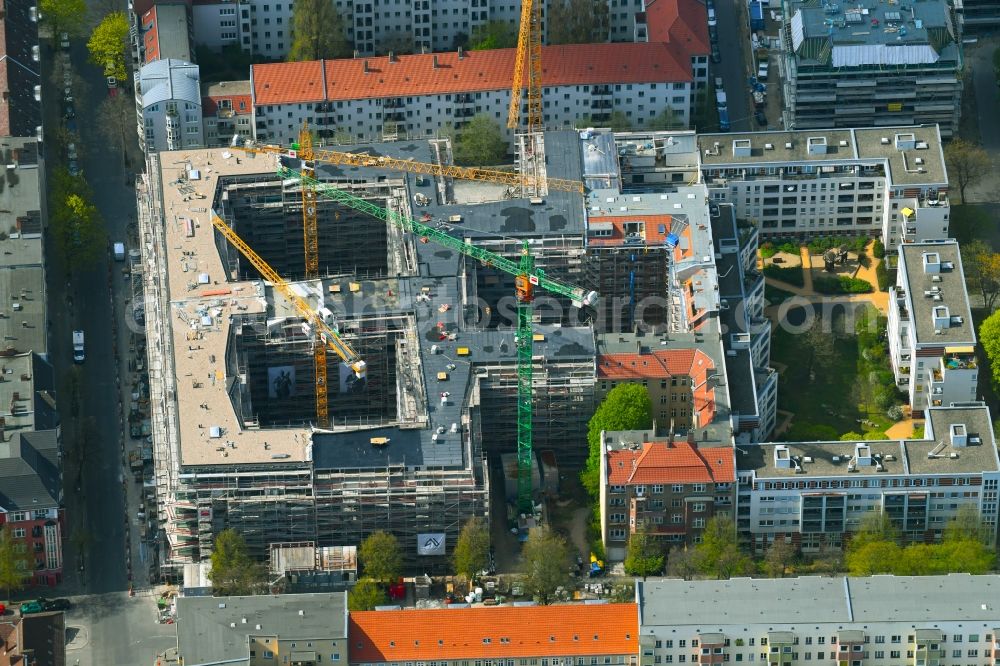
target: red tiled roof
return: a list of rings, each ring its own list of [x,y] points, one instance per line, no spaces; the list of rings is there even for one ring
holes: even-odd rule
[[[207,117],[216,115],[220,107],[219,103],[224,100],[229,100],[230,104],[229,108],[233,109],[234,115],[249,115],[252,111],[252,97],[249,95],[228,95],[224,96],[202,96],[202,114]]]
[[[638,615],[636,604],[608,604],[604,605],[560,605],[517,607],[508,606],[467,608],[352,612],[349,619],[349,660],[351,664],[389,662],[592,655],[615,655],[636,654],[638,649]]]
[[[686,375],[694,376],[703,373],[714,366],[710,358],[701,350],[689,348],[680,348],[676,349],[658,349],[645,354],[631,353],[618,353],[602,354],[598,356],[598,378],[604,379],[621,380],[649,378],[668,378],[673,376]]]
[[[648,40],[652,42],[668,42],[683,49],[688,55],[708,55],[710,51],[710,43],[707,22],[707,7],[698,0],[652,0],[645,6]]]
[[[608,483],[613,485],[690,483],[719,483],[735,481],[734,449],[728,447],[698,448],[686,441],[679,441],[672,444],[665,442],[647,442],[638,450],[627,449],[610,451],[607,455]]]
[[[257,64],[252,67],[253,92],[256,105],[440,94],[504,89],[511,86],[515,49],[494,50],[466,52],[461,60],[455,52],[397,56],[397,63],[383,57],[283,63]],[[546,86],[628,83],[687,82],[692,80],[690,65],[676,47],[664,43],[610,43],[549,46],[543,48],[543,79]]]

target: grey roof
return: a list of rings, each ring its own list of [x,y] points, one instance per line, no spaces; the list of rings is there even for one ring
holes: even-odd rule
[[[738,448],[736,463],[738,471],[753,471],[757,479],[791,477],[802,479],[848,476],[906,476],[913,475],[1000,472],[1000,466],[988,408],[980,403],[957,407],[932,407],[927,410],[927,438],[922,440],[869,440],[765,444]],[[857,464],[851,472],[847,467],[859,445],[867,445],[880,466]],[[970,439],[978,437],[980,442],[969,441],[965,447],[952,447],[950,437],[950,424],[964,424]],[[777,467],[775,450],[786,451],[792,462],[788,467]]]
[[[976,339],[958,242],[953,241],[913,243],[901,245],[899,249],[899,270],[904,277],[906,286],[906,299],[911,321],[914,327],[917,345],[933,345],[956,344],[975,345]],[[925,273],[923,262],[925,254],[937,254],[941,264],[940,273]],[[945,327],[935,326],[934,310],[942,306],[947,308],[950,326]],[[936,299],[927,292],[939,290],[940,300]],[[950,263],[952,268],[944,267]],[[935,275],[940,281],[934,281]]]
[[[249,656],[249,636],[267,636],[293,640],[302,639],[341,640],[347,638],[347,616],[346,593],[299,594],[222,597],[205,597],[191,596],[178,598],[176,623],[178,652],[187,666],[197,666],[232,660],[246,660]]]
[[[912,623],[958,621],[1000,622],[1000,609],[995,602],[1000,596],[1000,575],[951,574],[946,576],[841,578],[804,577],[777,579],[748,579],[689,581],[666,579],[637,582],[637,597],[640,607],[640,631],[643,635],[655,633],[654,626],[694,626],[697,630],[706,631],[734,625],[765,625],[770,627],[830,623],[842,626],[849,623],[882,622]]]
[[[0,444],[0,507],[7,511],[51,508],[59,505],[61,496],[61,471],[59,465],[59,439],[57,430],[5,433]]]
[[[57,611],[24,615],[21,617],[23,640],[21,647],[23,651],[31,650],[33,653],[32,666],[66,666],[66,638],[65,613]]]
[[[947,178],[938,125],[888,127],[871,129],[808,129],[784,131],[712,134],[699,134],[697,138],[703,168],[761,164],[772,164],[784,166],[808,165],[816,163],[870,164],[874,160],[887,163],[893,185],[918,184],[947,185]],[[896,135],[911,135],[916,146],[926,144],[927,148],[897,148]],[[825,138],[825,151],[809,150],[810,138]],[[734,145],[749,147],[749,154],[735,154]],[[920,166],[916,164],[917,156],[924,161]]]
[[[41,84],[40,63],[34,59],[34,49],[38,49],[38,24],[30,18],[34,3],[7,0],[3,3],[4,15],[0,20],[4,24],[0,30],[0,70],[5,81],[4,100],[0,108],[0,135],[20,137],[36,137],[36,126],[41,125],[41,104],[35,97],[34,87]]]
[[[894,4],[884,4],[869,0],[849,4],[828,2],[821,5],[800,0],[786,2],[786,11],[790,17],[791,47],[799,61],[812,65],[824,65],[833,67],[892,66],[933,63],[943,58],[957,58],[958,50],[948,5],[944,0],[914,0],[904,8]]]
[[[0,321],[0,332],[3,336],[2,349],[9,353],[21,353],[31,351],[43,354],[47,353],[47,341],[44,281],[44,271],[41,265],[13,268],[0,268],[0,306],[5,315]],[[7,241],[0,241],[1,246]]]
[[[156,31],[156,39],[158,43],[157,59],[174,59],[188,62],[192,61],[188,19],[188,8],[181,4],[160,3],[155,6],[156,14],[156,20],[152,29]]]
[[[141,94],[141,103],[145,109],[159,103],[172,100],[181,101],[193,104],[200,108],[201,104],[199,69],[197,65],[174,59],[165,59],[146,64],[139,71],[139,78]]]

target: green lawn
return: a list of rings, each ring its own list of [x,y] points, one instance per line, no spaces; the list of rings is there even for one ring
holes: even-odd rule
[[[765,299],[772,305],[777,305],[794,296],[795,294],[773,286],[771,284],[765,283]]]

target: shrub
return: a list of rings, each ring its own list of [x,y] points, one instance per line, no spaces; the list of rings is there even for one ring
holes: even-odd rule
[[[764,276],[800,287],[804,286],[804,276],[801,268],[797,267],[783,267],[774,265],[770,265],[763,268]]]
[[[880,239],[876,239],[873,245],[872,253],[875,258],[879,259],[883,259],[885,256],[885,247],[883,243]]]
[[[778,246],[777,245],[777,250],[784,253],[796,255],[799,254],[799,247],[795,242],[787,241]]]
[[[865,236],[861,236],[842,242],[841,246],[858,253],[860,253],[864,251],[869,241],[869,238]]]
[[[894,277],[886,267],[884,260],[876,266],[876,275],[879,291],[887,291],[894,282]]]
[[[868,268],[871,264],[871,260],[866,253],[862,251],[858,253],[858,262],[861,267]]]
[[[778,251],[772,242],[767,242],[760,246],[760,254],[763,259],[768,259],[774,256]]]
[[[893,421],[897,422],[903,419],[904,414],[903,409],[901,405],[893,405],[888,408],[886,413],[888,418]]]
[[[813,279],[814,290],[819,293],[828,294],[842,294],[871,293],[873,289],[872,285],[865,280],[858,278],[854,278],[847,276],[832,277],[828,276],[821,276]]]

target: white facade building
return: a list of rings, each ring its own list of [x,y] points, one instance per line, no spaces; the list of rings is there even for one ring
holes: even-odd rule
[[[925,438],[917,440],[769,444],[737,448],[737,530],[749,540],[755,551],[762,552],[776,539],[783,538],[807,552],[843,545],[843,535],[857,529],[864,515],[874,510],[886,514],[908,540],[924,542],[939,539],[945,526],[961,505],[974,505],[995,535],[997,520],[997,494],[1000,466],[988,408],[983,403],[967,403],[952,407],[933,407],[926,409]]]
[[[896,285],[889,290],[888,339],[891,360],[897,384],[901,390],[908,392],[910,405],[915,412],[929,406],[947,406],[955,402],[964,402],[977,399],[978,369],[975,352],[976,339],[958,243],[949,241],[908,244],[900,247]]]
[[[817,577],[688,581],[671,578],[636,582],[636,599],[639,606],[640,666],[686,663],[708,664],[759,663],[763,666],[811,664],[818,666],[993,666],[1000,646],[1000,606],[997,602],[1000,575],[951,574],[946,576],[837,578]]]
[[[201,107],[199,69],[197,65],[177,60],[168,59],[155,61],[142,67],[135,75],[135,84],[137,127],[140,145],[145,153],[203,146],[204,140]]]
[[[435,136],[449,126],[459,127],[476,114],[486,113],[505,129],[515,49],[498,50],[255,65],[251,72],[255,131],[257,140],[286,143],[295,139],[304,121],[322,138],[338,136],[364,140],[382,139],[383,133],[406,135],[411,138]],[[585,116],[598,125],[618,110],[640,128],[669,107],[685,126],[690,118],[693,94],[691,70],[686,56],[667,43],[628,43],[575,45],[543,47],[547,84],[544,90],[544,125],[549,128],[569,127]]]
[[[890,252],[902,243],[948,238],[949,205],[947,172],[937,125],[896,128],[816,130],[698,135],[703,175],[713,201],[734,203],[739,218],[752,221],[766,238],[845,235],[880,236]]]

